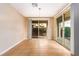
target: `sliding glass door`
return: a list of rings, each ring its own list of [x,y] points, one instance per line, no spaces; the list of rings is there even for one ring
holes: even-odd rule
[[[58,42],[65,47],[69,49],[70,49],[70,43],[71,31],[71,24],[70,15],[70,11],[65,12],[62,16],[61,16],[57,18],[57,42]]]
[[[47,35],[47,27],[48,21],[43,21],[37,20],[33,20],[32,23],[32,38],[37,38],[46,37]]]

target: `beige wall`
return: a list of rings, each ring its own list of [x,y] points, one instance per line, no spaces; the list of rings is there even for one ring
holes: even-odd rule
[[[24,21],[25,29],[25,39],[29,39],[29,26],[30,28],[29,24],[29,20],[27,16]]]
[[[56,21],[54,17],[51,17],[49,22],[50,30],[50,37],[52,40],[56,40],[56,31],[57,33],[56,28]]]
[[[19,41],[24,39],[24,34],[25,36],[24,32],[25,32],[24,24],[24,20],[25,18],[18,13],[16,11],[13,7],[12,9],[12,5],[11,7],[10,4],[0,4],[0,53],[5,50],[7,49],[18,42]]]

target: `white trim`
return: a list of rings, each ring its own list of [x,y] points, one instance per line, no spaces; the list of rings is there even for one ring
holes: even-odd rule
[[[15,44],[1,52],[0,55],[2,55],[14,47],[26,39],[23,39],[19,41]]]
[[[65,13],[64,12],[70,9],[70,7],[71,3],[70,3],[67,5],[55,15],[55,17],[59,17],[59,16],[63,14],[61,13]]]

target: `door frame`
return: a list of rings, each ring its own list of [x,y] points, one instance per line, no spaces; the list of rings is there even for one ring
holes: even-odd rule
[[[47,37],[48,35],[48,20],[44,20],[47,21],[47,25],[46,36],[43,36],[43,38],[36,38],[37,39],[43,39]],[[31,25],[30,27],[31,31],[30,30],[31,34],[30,38],[33,39],[35,39],[33,38],[32,37],[32,21],[34,20],[29,21],[31,22],[30,26]],[[33,21],[38,21],[36,20],[35,20]],[[44,21],[42,20],[41,20],[39,21]]]

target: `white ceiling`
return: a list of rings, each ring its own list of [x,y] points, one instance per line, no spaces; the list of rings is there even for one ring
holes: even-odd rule
[[[58,11],[65,7],[68,3],[38,3],[38,7],[33,7],[32,4],[33,3],[14,3],[10,4],[15,8],[16,8],[16,10],[24,16],[27,17],[51,17],[55,15]],[[42,8],[41,9],[40,12],[38,8]]]

